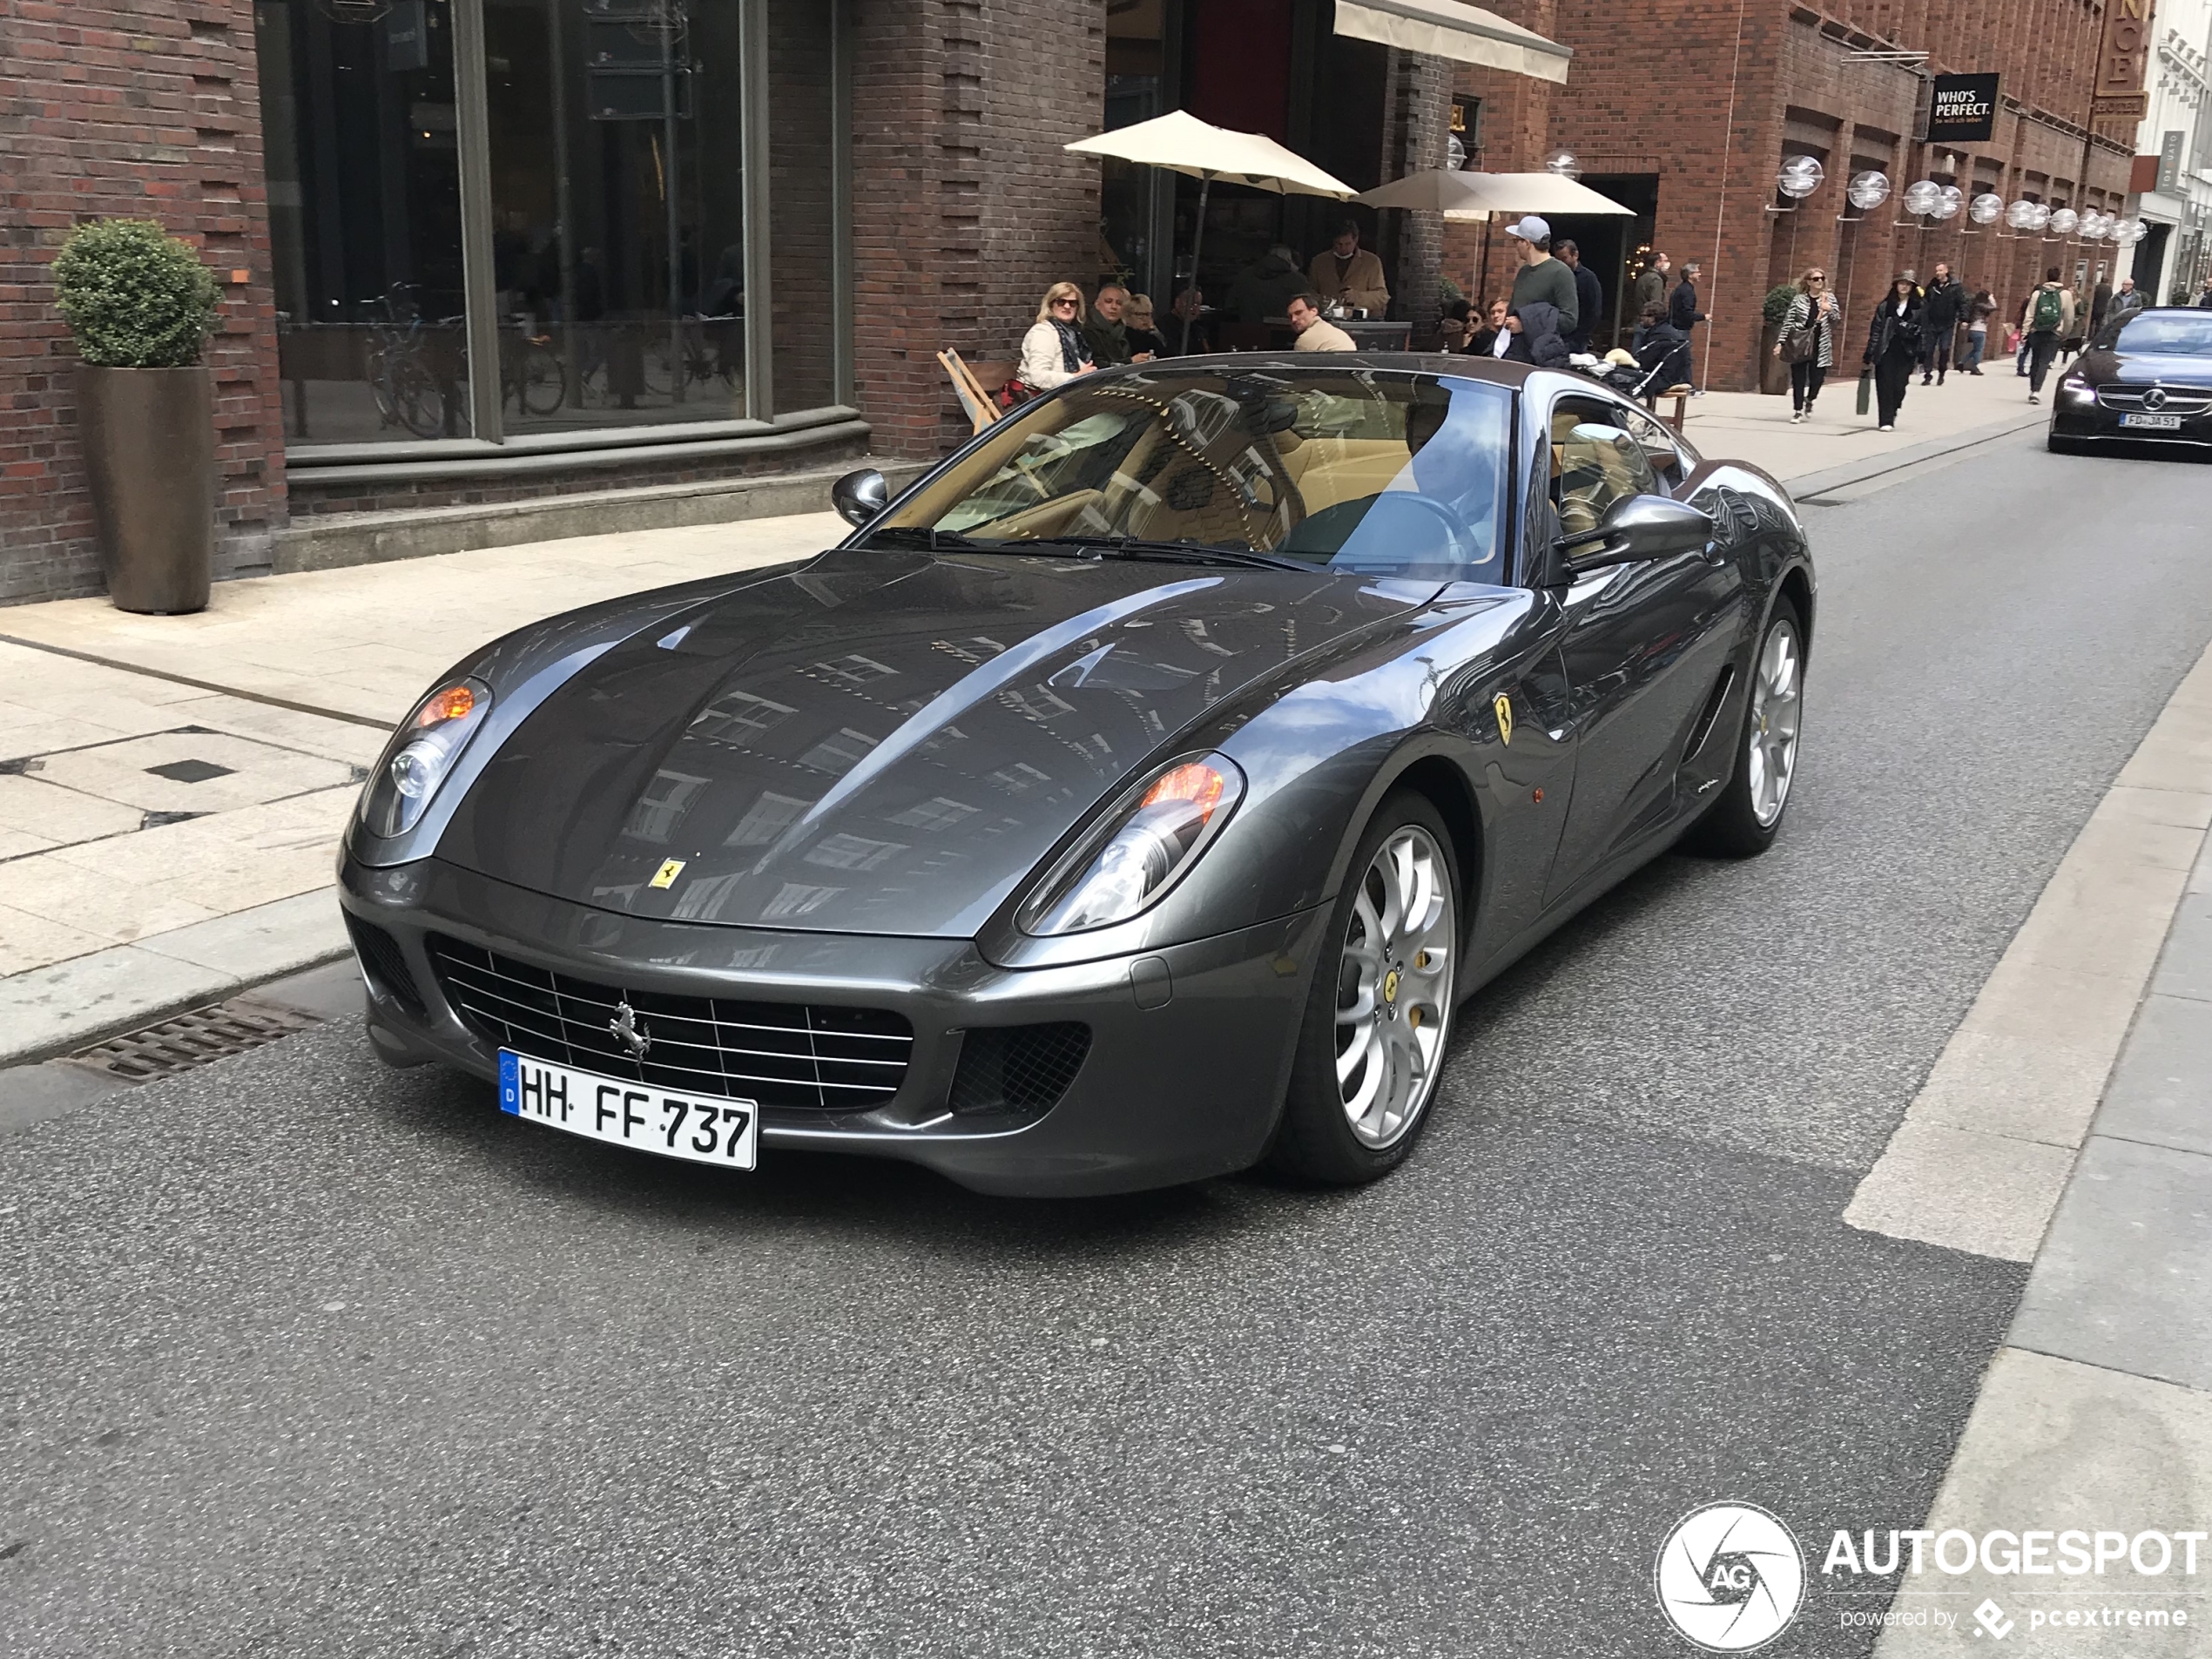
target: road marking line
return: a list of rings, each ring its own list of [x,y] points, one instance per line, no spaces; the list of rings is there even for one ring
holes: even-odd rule
[[[1879,1159],[1860,1184],[1843,1218],[1861,1230],[2021,1263],[2032,1261],[2062,1191],[2185,892],[2205,879],[2206,826],[2212,825],[2212,647],[2183,679],[2067,853],[1933,1068]]]

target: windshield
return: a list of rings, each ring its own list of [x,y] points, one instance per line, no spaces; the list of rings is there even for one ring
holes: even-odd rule
[[[1082,381],[1000,422],[984,443],[872,527],[956,534],[976,544],[1064,542],[1109,546],[1123,541],[1261,554],[1331,570],[1446,579],[1497,579],[1504,526],[1512,393],[1495,385],[1375,370],[1263,369],[1243,374],[1172,368]]]
[[[2122,353],[2167,355],[2212,356],[2212,311],[2182,310],[2134,314],[2124,321],[2110,346]]]

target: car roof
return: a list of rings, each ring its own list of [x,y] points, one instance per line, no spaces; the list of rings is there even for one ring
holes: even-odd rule
[[[1391,373],[1487,381],[1517,390],[1527,381],[1535,365],[1447,353],[1384,352],[1319,353],[1280,350],[1211,353],[1167,358],[1100,371],[1108,375],[1123,376],[1176,369],[1219,373],[1248,373],[1258,369],[1271,373],[1340,374],[1351,367]]]

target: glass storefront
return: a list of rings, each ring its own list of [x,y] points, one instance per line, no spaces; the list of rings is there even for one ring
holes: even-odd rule
[[[772,417],[849,402],[840,226],[845,191],[836,9],[813,0],[260,0],[256,6],[287,438],[295,445],[489,438]]]

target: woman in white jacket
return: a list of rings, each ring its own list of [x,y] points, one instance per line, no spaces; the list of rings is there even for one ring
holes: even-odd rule
[[[1079,287],[1063,280],[1048,289],[1040,305],[1036,320],[1023,336],[1017,380],[1033,393],[1049,391],[1094,368],[1090,347],[1082,334],[1086,306]]]

